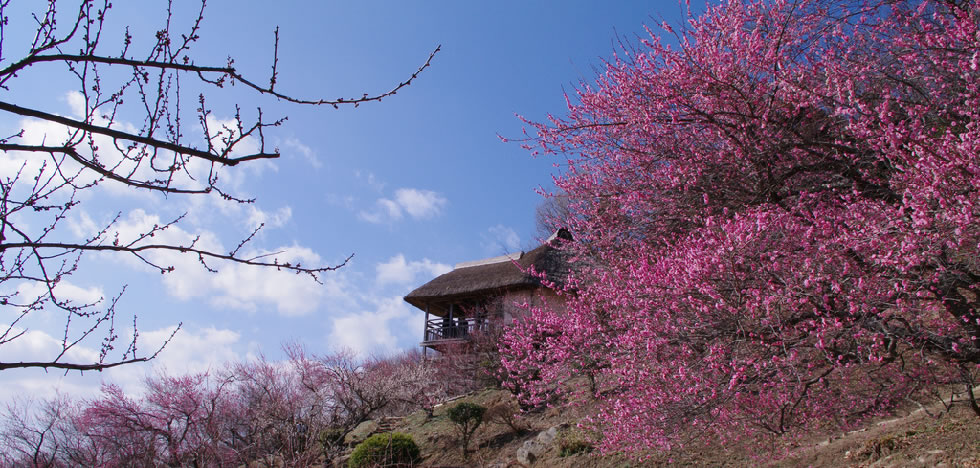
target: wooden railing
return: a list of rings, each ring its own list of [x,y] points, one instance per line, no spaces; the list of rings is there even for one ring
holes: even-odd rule
[[[476,331],[485,330],[488,325],[487,319],[477,318],[459,318],[449,321],[443,318],[429,319],[426,324],[424,341],[428,342],[444,340],[464,340],[469,339],[470,335]]]

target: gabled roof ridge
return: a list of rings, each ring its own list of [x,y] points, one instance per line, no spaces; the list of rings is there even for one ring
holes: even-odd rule
[[[514,252],[499,256],[476,260],[457,263],[454,267],[454,269],[458,269],[486,265],[508,261],[516,261],[522,258],[525,254],[524,250],[519,252]]]

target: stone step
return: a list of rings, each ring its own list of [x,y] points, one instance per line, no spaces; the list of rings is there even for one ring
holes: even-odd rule
[[[385,417],[377,420],[378,426],[377,432],[392,432],[397,425],[402,421],[403,417]]]

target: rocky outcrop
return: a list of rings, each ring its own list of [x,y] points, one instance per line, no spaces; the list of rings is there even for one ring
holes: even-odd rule
[[[540,458],[543,453],[550,449],[558,435],[559,431],[567,427],[567,424],[562,424],[550,428],[541,432],[534,438],[525,442],[517,451],[517,458],[519,462],[525,465],[530,465]]]

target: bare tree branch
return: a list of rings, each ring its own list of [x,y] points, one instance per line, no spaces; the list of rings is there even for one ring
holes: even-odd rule
[[[140,54],[127,27],[117,55],[107,54],[104,34],[112,4],[107,0],[77,0],[77,8],[67,20],[58,14],[59,2],[50,1],[26,18],[11,18],[10,0],[0,0],[0,116],[41,123],[65,130],[33,136],[27,126],[0,140],[0,151],[16,170],[0,172],[0,306],[11,318],[5,328],[0,327],[0,348],[27,336],[36,313],[45,310],[63,314],[65,327],[52,356],[31,358],[18,362],[0,362],[0,369],[37,368],[71,371],[99,370],[153,359],[167,343],[148,356],[136,353],[139,331],[134,314],[132,339],[117,351],[116,306],[126,288],[110,299],[75,299],[63,291],[70,278],[80,271],[83,254],[95,252],[129,256],[163,274],[175,271],[174,255],[196,258],[201,269],[213,273],[233,264],[305,275],[320,284],[320,274],[345,266],[352,256],[335,265],[308,265],[285,259],[289,252],[245,247],[255,242],[262,225],[242,236],[231,251],[223,252],[202,240],[202,234],[179,232],[181,241],[159,236],[182,221],[184,216],[123,236],[118,225],[125,209],[112,209],[113,219],[81,235],[69,233],[83,202],[110,202],[93,190],[105,182],[148,192],[165,203],[180,201],[179,197],[216,195],[230,203],[253,203],[253,199],[230,192],[220,176],[243,163],[279,157],[278,149],[266,150],[266,130],[283,125],[285,118],[264,120],[263,108],[256,108],[254,119],[243,115],[240,106],[233,106],[232,120],[219,120],[207,103],[206,92],[238,83],[257,96],[269,96],[288,104],[338,107],[380,101],[411,85],[441,49],[437,46],[417,70],[387,91],[350,98],[300,98],[279,90],[279,29],[274,30],[271,72],[267,86],[239,71],[230,57],[225,64],[196,63],[191,50],[201,37],[206,0],[200,0],[200,8],[179,32],[172,0],[166,0],[162,26],[152,34],[149,48]],[[11,92],[15,82],[26,79],[30,69],[75,80],[73,95],[78,96],[76,115],[65,117],[32,105],[25,94]],[[97,362],[69,362],[76,349],[102,334]],[[10,23],[35,24],[33,35],[16,38]]]

